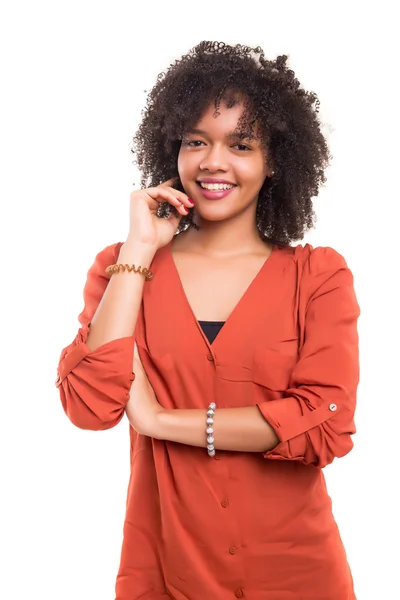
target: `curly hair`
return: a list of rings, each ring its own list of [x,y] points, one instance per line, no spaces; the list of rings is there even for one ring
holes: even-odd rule
[[[257,228],[262,239],[284,246],[304,237],[304,233],[316,225],[312,198],[318,195],[319,186],[326,182],[325,171],[331,157],[318,117],[319,99],[315,93],[304,90],[293,72],[287,65],[288,56],[280,55],[274,60],[266,60],[262,48],[239,45],[231,46],[224,43],[203,41],[169,66],[168,70],[159,74],[155,85],[148,95],[146,107],[142,112],[142,120],[134,137],[131,150],[141,173],[142,187],[156,186],[169,179],[176,179],[175,188],[184,191],[178,172],[177,164],[182,138],[201,118],[213,101],[217,118],[222,99],[230,107],[243,98],[244,108],[237,131],[253,130],[256,123],[260,141],[267,150],[274,169],[274,177],[265,179],[259,194],[256,215]],[[181,219],[178,233],[192,225],[192,211]],[[164,202],[157,213],[165,218],[173,208]]]

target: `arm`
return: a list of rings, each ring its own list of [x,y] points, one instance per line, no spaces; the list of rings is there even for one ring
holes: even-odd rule
[[[117,339],[133,336],[142,299],[145,279],[142,275],[124,271],[110,278],[106,275],[109,281],[93,316],[91,322],[86,343],[92,352],[100,346]],[[155,250],[128,242],[121,246],[116,262],[148,266],[154,258]]]
[[[176,232],[180,218],[188,213],[193,204],[184,193],[171,187],[174,178],[154,187],[135,191],[130,194],[130,227],[127,242],[108,247],[97,255],[95,263],[89,271],[84,293],[85,307],[79,318],[81,326],[73,343],[62,351],[59,363],[57,384],[66,414],[75,425],[84,429],[106,429],[114,426],[122,419],[129,396],[129,388],[135,376],[133,372],[133,351],[136,323],[141,305],[145,280],[142,275],[125,271],[109,277],[104,272],[108,265],[117,262],[149,268],[157,250],[169,242]],[[158,217],[159,202],[167,202],[176,208],[166,220]]]
[[[274,429],[280,441],[279,446],[265,454],[266,458],[277,460],[293,460],[323,468],[334,460],[347,454],[353,447],[352,435],[356,432],[354,420],[359,373],[359,356],[357,323],[360,311],[354,289],[353,276],[343,257],[331,248],[321,248],[313,250],[305,267],[303,298],[304,340],[298,361],[292,373],[289,387],[282,399],[260,403],[259,407],[265,417]]]
[[[158,403],[153,389],[148,379],[135,343],[134,350],[135,378],[131,386],[130,398],[126,406],[126,413],[129,421],[133,428],[140,434],[162,440],[166,440],[188,445],[202,447],[206,447],[206,429],[207,409],[165,409]],[[276,446],[279,440],[272,428],[266,421],[257,406],[231,409],[217,409],[214,418],[215,448],[221,450],[245,451],[250,452],[264,452]]]
[[[214,424],[215,449],[239,451],[264,452],[266,458],[278,460],[293,460],[322,467],[332,462],[335,456],[343,456],[351,450],[353,444],[350,436],[355,433],[354,418],[357,388],[359,376],[357,323],[359,308],[354,291],[352,275],[343,258],[330,248],[317,248],[309,259],[303,292],[305,307],[305,339],[298,362],[293,371],[289,388],[282,399],[265,401],[257,407],[227,409],[217,409]],[[135,402],[129,401],[127,414],[132,426],[142,433],[153,437],[200,447],[206,447],[205,431],[206,411],[195,409],[164,410],[158,404],[142,370],[135,383]],[[137,414],[141,415],[139,421],[134,419]]]
[[[67,415],[76,426],[85,429],[100,430],[115,426],[123,417],[124,409],[129,397],[129,390],[134,377],[133,370],[133,337],[142,296],[144,279],[141,275],[122,271],[110,278],[105,272],[107,266],[116,262],[149,266],[153,257],[152,251],[137,245],[120,243],[108,247],[98,254],[89,272],[84,290],[84,309],[79,316],[81,326],[74,341],[62,351],[59,362],[56,385],[59,389],[62,405]]]
[[[213,427],[215,440],[214,445],[217,450],[239,451],[246,452],[264,452],[272,449],[280,442],[273,429],[264,418],[258,407],[244,407],[231,409],[227,408],[216,410]],[[162,439],[200,447],[206,447],[206,410],[195,409],[160,410],[155,428],[155,437]]]

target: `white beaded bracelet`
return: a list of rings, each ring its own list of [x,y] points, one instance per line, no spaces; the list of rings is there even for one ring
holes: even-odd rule
[[[208,454],[211,458],[215,456],[214,437],[213,438],[214,431],[213,427],[214,421],[214,417],[216,408],[216,404],[213,402],[209,404],[207,412],[207,421],[206,419],[207,426],[206,430],[207,438],[207,448]]]

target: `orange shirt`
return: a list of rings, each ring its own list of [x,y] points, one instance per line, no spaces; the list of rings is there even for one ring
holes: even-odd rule
[[[218,451],[212,459],[204,449],[148,438],[131,430],[131,467],[121,561],[116,586],[116,600],[232,600],[243,597],[252,600],[354,600],[352,577],[333,513],[322,468],[351,450],[357,387],[359,378],[357,321],[359,309],[353,286],[353,277],[343,257],[331,248],[306,246],[275,248],[210,346],[185,296],[171,252],[171,243],[157,252],[152,265],[154,279],[146,284],[135,335],[141,359],[160,404],[166,408],[205,408],[214,400],[219,408],[257,405],[280,439],[278,446],[265,454]],[[85,310],[78,316],[81,326],[74,341],[61,352],[57,383],[64,409],[71,422],[82,429],[99,430],[115,426],[123,417],[133,378],[133,336],[114,340],[91,352],[85,343],[90,322],[109,280],[104,268],[116,262],[122,242],[101,251],[89,271],[84,293]]]

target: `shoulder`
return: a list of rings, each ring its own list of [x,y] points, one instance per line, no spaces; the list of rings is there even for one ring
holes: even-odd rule
[[[353,275],[343,255],[333,248],[328,246],[320,246],[314,247],[309,243],[282,248],[280,252],[290,258],[295,269],[297,284],[304,293],[309,296],[316,292],[319,288],[324,289],[328,286],[353,286]]]
[[[299,245],[294,248],[293,258],[299,263],[297,271],[300,275],[298,284],[307,301],[322,297],[332,304],[332,309],[350,305],[358,315],[360,311],[354,287],[354,277],[343,255],[333,248],[321,246],[315,247],[309,244]]]
[[[317,276],[322,273],[326,273],[330,271],[334,272],[341,269],[349,269],[345,257],[335,249],[331,247],[320,246],[314,247],[309,243],[281,248],[281,252],[291,257],[294,262],[297,263],[301,270],[310,275]]]

